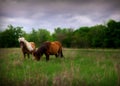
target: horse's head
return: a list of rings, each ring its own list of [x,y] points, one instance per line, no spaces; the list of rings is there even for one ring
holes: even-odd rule
[[[45,52],[47,51],[48,47],[47,43],[48,45],[48,41],[46,44],[45,42],[42,46],[41,44],[41,47],[40,47],[36,50],[33,52],[33,56],[34,56],[36,60],[40,60],[40,59]]]
[[[24,43],[25,38],[24,37],[20,37],[19,39],[18,37],[19,44],[20,42],[20,47],[23,48],[25,44]]]
[[[20,41],[20,46],[23,50],[23,46],[24,48],[25,46],[24,42]]]
[[[24,43],[25,38],[23,37],[22,37],[18,38],[19,43],[20,42],[23,41]]]
[[[39,61],[43,54],[44,53],[40,52],[40,50],[35,50],[33,53],[33,55],[37,61]]]

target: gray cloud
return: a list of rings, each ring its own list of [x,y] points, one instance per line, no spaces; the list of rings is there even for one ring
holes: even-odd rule
[[[0,0],[0,25],[1,28],[6,26],[9,24],[11,24],[17,26],[21,26],[25,27],[24,30],[29,32],[33,27],[37,29],[38,28],[46,28],[50,31],[53,32],[54,28],[59,27],[67,27],[78,28],[81,26],[89,26],[97,24],[103,23],[109,19],[111,19],[120,20],[120,9],[119,0]]]

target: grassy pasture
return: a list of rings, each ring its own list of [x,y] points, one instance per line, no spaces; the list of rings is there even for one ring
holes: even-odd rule
[[[44,55],[39,62],[32,59],[32,55],[30,59],[27,59],[29,58],[24,59],[21,51],[20,48],[2,48],[4,49],[0,49],[0,86],[115,86],[120,85],[120,49],[63,49],[63,53],[65,58],[55,58],[55,56],[50,56],[50,61],[48,62],[47,63]]]

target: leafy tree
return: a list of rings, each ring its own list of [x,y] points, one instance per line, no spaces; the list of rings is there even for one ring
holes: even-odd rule
[[[85,47],[89,47],[89,42],[88,35],[89,29],[90,31],[89,27],[82,27],[74,31],[74,43],[75,47],[79,47],[80,49],[80,47],[84,48]]]
[[[39,29],[37,33],[38,39],[38,45],[39,45],[46,41],[51,41],[51,39],[50,32],[45,29]]]
[[[65,35],[66,30],[65,32],[66,29],[61,29],[59,26],[57,29],[56,27],[52,36],[54,40],[59,40],[57,41],[63,42],[64,38],[65,40],[66,34]]]
[[[63,28],[63,29],[59,27],[55,29],[55,31],[52,36],[54,40],[56,40],[60,41],[63,45],[65,47],[71,47],[72,45],[73,38],[72,40],[73,36],[73,32],[74,32],[72,28]]]
[[[63,34],[67,34],[65,36],[65,40],[64,38],[63,43],[65,46],[66,47],[71,47],[75,45],[73,45],[74,41],[73,43],[74,38],[73,40],[73,34],[74,30],[71,28],[66,29],[66,32]]]
[[[103,25],[98,25],[91,27],[89,33],[88,32],[88,37],[90,41],[91,45],[91,47],[105,47],[104,42],[105,38],[104,40],[105,36],[105,31],[106,27]]]
[[[105,47],[116,48],[120,47],[120,22],[117,22],[113,20],[109,20],[107,24],[106,35],[106,42],[107,46]]]
[[[38,31],[33,28],[32,31],[25,36],[28,41],[35,42],[35,43],[38,47]]]
[[[17,47],[19,45],[18,40],[19,37],[23,35],[24,32],[22,31],[22,27],[13,27],[12,25],[8,25],[7,29],[4,31],[0,33],[0,47]]]

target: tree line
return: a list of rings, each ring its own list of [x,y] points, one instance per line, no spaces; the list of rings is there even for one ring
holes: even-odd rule
[[[19,47],[18,37],[25,37],[26,39],[26,40],[35,42],[38,48],[43,42],[48,41],[53,41],[57,40],[61,42],[63,45],[63,47],[66,47],[71,48],[69,47],[76,48],[120,48],[120,21],[110,20],[105,24],[101,24],[89,27],[85,26],[86,27],[81,27],[77,29],[69,28],[61,28],[59,27],[54,29],[54,33],[51,34],[47,29],[41,29],[35,30],[34,27],[30,33],[26,33],[23,29],[23,27],[15,27],[11,25],[8,25],[6,29],[4,31],[0,31],[0,46],[1,48],[10,47]]]

